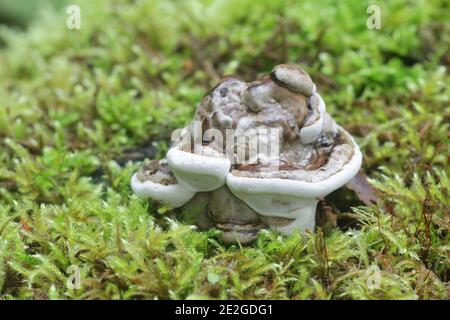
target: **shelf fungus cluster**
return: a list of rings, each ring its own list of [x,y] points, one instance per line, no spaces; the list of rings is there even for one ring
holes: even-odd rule
[[[303,70],[293,65],[277,65],[269,75],[252,82],[245,82],[233,77],[226,77],[203,98],[190,125],[174,133],[171,147],[165,160],[154,160],[144,165],[132,176],[131,187],[138,196],[163,202],[175,207],[182,207],[201,229],[215,227],[223,231],[221,235],[222,241],[229,243],[237,242],[248,243],[255,239],[259,230],[267,227],[289,235],[298,230],[302,232],[314,228],[316,207],[319,200],[346,183],[356,175],[361,165],[362,157],[360,150],[351,135],[336,123],[326,111],[326,106],[310,76]]]

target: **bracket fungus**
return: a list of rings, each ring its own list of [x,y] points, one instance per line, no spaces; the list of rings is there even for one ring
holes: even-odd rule
[[[269,227],[284,234],[291,234],[297,230],[302,232],[315,227],[315,213],[318,200],[344,185],[356,175],[361,165],[362,156],[358,146],[350,134],[337,124],[326,111],[325,102],[316,91],[316,87],[309,75],[303,70],[294,65],[281,64],[275,67],[269,75],[252,82],[245,82],[233,77],[226,77],[203,98],[190,125],[176,132],[166,160],[154,160],[146,164],[132,177],[131,184],[133,191],[140,197],[149,198],[166,203],[174,207],[183,207],[200,228],[215,227],[223,231],[221,237],[225,243],[237,242],[248,243],[254,240],[259,230]]]

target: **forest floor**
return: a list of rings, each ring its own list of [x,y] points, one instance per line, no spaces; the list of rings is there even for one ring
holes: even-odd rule
[[[0,28],[0,299],[184,299],[188,298],[249,299],[449,299],[450,208],[449,145],[450,107],[450,9],[447,1],[391,1],[380,4],[381,30],[367,28],[367,5],[364,1],[175,1],[96,1],[80,0],[81,30],[66,28],[67,13],[47,10],[25,30]],[[201,97],[225,74],[236,74],[246,81],[268,72],[275,64],[296,63],[310,73],[335,120],[355,137],[365,155],[362,170],[380,197],[376,204],[364,203],[352,192],[344,188],[321,201],[317,232],[286,237],[270,231],[261,232],[256,242],[248,246],[223,246],[218,240],[218,230],[200,232],[183,220],[183,213],[137,198],[129,188],[130,176],[147,159],[164,157],[173,130],[189,122]],[[79,278],[80,286],[70,286]]]

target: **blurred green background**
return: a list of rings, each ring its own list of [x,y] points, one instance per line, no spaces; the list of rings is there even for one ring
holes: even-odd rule
[[[42,7],[51,7],[55,9],[60,9],[68,0],[0,0],[0,24],[19,27],[23,28],[27,26],[34,19],[38,16],[38,12],[44,8]]]

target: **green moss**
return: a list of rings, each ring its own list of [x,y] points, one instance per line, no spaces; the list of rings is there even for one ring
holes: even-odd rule
[[[64,12],[47,11],[23,32],[2,28],[0,36],[5,45],[0,54],[0,298],[105,298],[119,299],[152,298],[345,299],[447,299],[449,268],[450,181],[449,170],[450,77],[448,71],[450,56],[450,10],[445,1],[381,1],[382,30],[366,29],[367,4],[358,0],[341,2],[257,1],[151,1],[74,1],[81,6],[82,29],[66,30]],[[139,200],[129,189],[129,178],[140,163],[131,161],[130,150],[144,154],[151,146],[159,156],[165,152],[171,131],[188,123],[200,98],[223,74],[236,73],[248,80],[282,62],[300,63],[310,72],[335,119],[356,137],[364,154],[363,168],[382,195],[379,204],[365,207],[352,194],[331,205],[338,221],[351,216],[353,229],[326,224],[314,234],[284,237],[269,231],[262,232],[253,246],[223,246],[217,242],[218,231],[199,232],[183,222],[181,213],[158,207],[155,203]],[[81,289],[68,289],[69,266],[77,266],[80,272]],[[379,286],[372,288],[374,265],[381,271]]]

